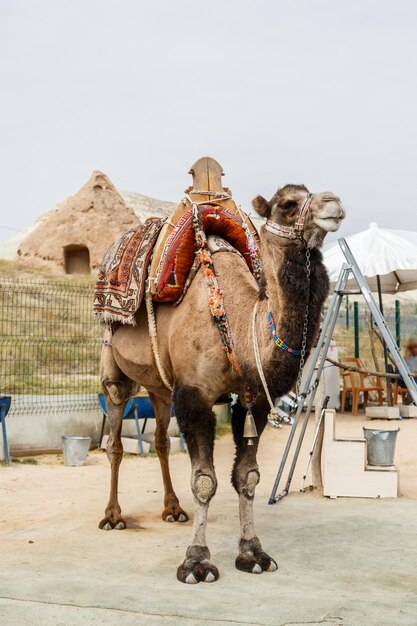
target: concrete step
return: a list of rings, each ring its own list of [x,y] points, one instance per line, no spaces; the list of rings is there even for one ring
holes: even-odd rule
[[[387,406],[373,406],[371,407],[366,407],[365,413],[368,418],[390,419],[400,419],[400,410],[398,406],[391,407]]]
[[[141,453],[138,440],[125,437],[121,437],[121,441],[123,446],[123,451],[128,453],[140,455]],[[104,435],[100,446],[103,450],[107,448],[108,435]],[[143,440],[143,449],[145,454],[150,451],[151,447],[149,443]]]
[[[417,407],[413,404],[409,405],[399,405],[399,407],[400,415],[404,418],[417,418]]]
[[[180,437],[176,437],[170,436],[170,453],[173,454],[181,451],[181,442]],[[155,451],[155,433],[144,433],[142,436],[143,440],[150,444],[150,450]]]

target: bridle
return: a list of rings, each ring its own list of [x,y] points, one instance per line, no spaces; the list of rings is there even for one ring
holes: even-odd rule
[[[303,234],[304,224],[311,202],[313,194],[312,193],[308,193],[301,206],[298,212],[296,221],[293,226],[287,226],[279,224],[270,220],[266,220],[265,229],[274,234],[291,239],[303,239]]]

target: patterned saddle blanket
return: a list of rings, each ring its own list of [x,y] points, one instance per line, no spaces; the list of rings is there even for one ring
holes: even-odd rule
[[[135,325],[135,314],[139,309],[143,298],[149,265],[153,250],[165,220],[160,218],[148,218],[144,224],[128,231],[109,249],[104,258],[99,274],[94,295],[93,311],[101,322],[120,322]],[[166,241],[155,276],[151,276],[153,300],[163,302],[174,302],[180,300],[198,270],[199,265],[195,255],[197,249],[191,208],[180,218]],[[260,258],[258,249],[253,237],[248,238],[243,226],[241,217],[224,207],[214,205],[200,205],[201,221],[212,253],[226,249],[239,252],[246,262],[251,272],[255,273],[256,260]],[[214,239],[211,235],[226,241],[226,245],[214,245]]]
[[[148,218],[144,224],[133,228],[122,235],[109,249],[105,255],[99,272],[93,299],[93,312],[102,323],[117,322],[135,325],[135,314],[138,310],[142,302],[147,276],[147,271],[154,246],[165,220],[161,218]]]

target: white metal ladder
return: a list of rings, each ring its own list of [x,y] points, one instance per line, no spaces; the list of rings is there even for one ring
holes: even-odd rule
[[[288,494],[296,465],[308,423],[317,388],[323,369],[344,294],[362,294],[384,339],[387,348],[390,352],[407,387],[415,405],[417,405],[417,386],[410,372],[386,322],[371,293],[368,285],[345,239],[341,238],[338,241],[346,260],[341,269],[319,338],[305,382],[304,388],[298,401],[298,405],[294,420],[277,474],[268,504],[274,504],[283,498]],[[306,411],[284,489],[277,494],[278,489],[303,409],[304,399],[306,399]],[[358,289],[354,290],[345,289],[351,273],[357,282]]]

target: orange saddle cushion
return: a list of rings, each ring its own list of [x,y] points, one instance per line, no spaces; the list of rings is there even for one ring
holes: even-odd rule
[[[153,300],[163,302],[172,302],[181,297],[189,273],[195,257],[196,243],[192,219],[192,209],[188,209],[180,218],[166,241],[154,279],[154,291]],[[241,253],[252,273],[253,273],[252,260],[247,245],[247,239],[240,216],[226,208],[218,205],[200,205],[200,213],[204,230],[206,235],[214,234],[222,237]]]

